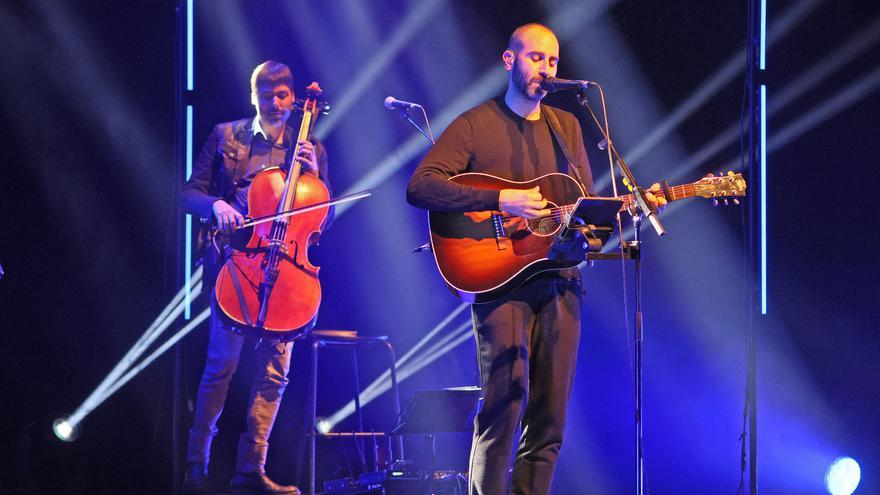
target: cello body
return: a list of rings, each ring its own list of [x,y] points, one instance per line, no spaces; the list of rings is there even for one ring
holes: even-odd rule
[[[219,307],[230,319],[247,328],[275,334],[280,340],[293,340],[306,334],[312,328],[321,300],[321,289],[318,277],[319,269],[308,260],[308,248],[316,242],[329,211],[328,205],[294,217],[278,217],[272,222],[253,225],[252,233],[246,247],[242,249],[230,249],[215,284],[215,295]],[[317,98],[322,94],[320,88],[314,81],[307,89],[309,96],[302,105],[303,117],[293,151],[288,157],[287,171],[277,167],[264,170],[255,177],[248,190],[248,217],[253,219],[302,208],[329,201],[329,190],[317,176],[302,172],[302,164],[295,158],[300,152],[300,143],[308,139],[318,112]]]
[[[269,311],[260,329],[279,334],[286,340],[298,337],[297,330],[307,327],[317,314],[321,299],[321,289],[318,277],[319,268],[308,260],[308,247],[316,242],[330,207],[325,207],[298,216],[295,222],[290,222],[277,246],[281,258],[277,266],[278,275],[268,299]],[[252,235],[245,249],[232,251],[232,255],[220,271],[215,287],[215,292],[218,304],[225,314],[240,325],[251,326],[258,321],[261,307],[261,288],[268,259],[268,251],[272,244],[272,232],[278,222],[254,225]],[[255,177],[248,192],[249,217],[258,217],[275,213],[284,192],[287,174],[278,167],[262,171]],[[325,184],[315,176],[303,173],[297,180],[294,207],[298,208],[329,200],[329,192]],[[232,276],[238,276],[244,303],[240,301]]]

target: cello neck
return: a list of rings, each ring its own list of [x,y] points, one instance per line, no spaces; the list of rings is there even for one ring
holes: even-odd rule
[[[317,101],[322,92],[317,83],[313,82],[306,90],[308,95],[307,99],[303,102],[302,114],[303,114],[300,127],[290,160],[290,164],[286,181],[285,190],[283,194],[282,199],[279,203],[277,212],[281,213],[292,209],[295,201],[297,183],[302,170],[302,165],[296,158],[299,153],[300,147],[299,143],[308,139],[317,116]],[[290,220],[286,217],[278,220],[286,223]]]

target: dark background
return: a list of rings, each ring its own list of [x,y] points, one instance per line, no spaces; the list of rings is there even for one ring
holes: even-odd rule
[[[178,291],[182,264],[181,217],[176,201],[181,183],[177,1],[31,1],[0,4],[2,175],[0,179],[0,263],[7,275],[0,281],[0,493],[172,493],[174,466],[174,358],[180,357],[180,433],[186,429],[204,355],[207,328],[200,328],[86,417],[79,440],[65,445],[52,437],[51,420],[75,410]],[[711,171],[741,170],[739,129],[745,68],[746,2],[569,2],[360,1],[296,2],[215,0],[196,3],[196,87],[185,101],[194,105],[196,152],[215,122],[250,116],[248,76],[255,64],[272,57],[293,67],[297,91],[318,79],[335,109],[316,130],[327,145],[335,193],[375,186],[379,193],[341,214],[312,257],[324,269],[320,327],[354,329],[369,335],[389,335],[402,355],[460,303],[447,293],[428,256],[407,253],[426,240],[424,213],[405,204],[404,185],[426,146],[404,120],[380,107],[386,95],[425,104],[436,135],[456,114],[504,90],[500,56],[511,30],[526,21],[546,22],[561,35],[560,76],[602,81],[616,143],[642,182],[688,183]],[[880,12],[874,1],[772,1],[768,19],[769,189],[769,313],[759,319],[759,482],[764,493],[824,493],[823,474],[834,457],[852,455],[863,467],[859,493],[878,492],[880,468],[876,330],[876,199],[880,96],[877,58]],[[714,209],[703,199],[670,205],[663,217],[671,234],[662,240],[645,231],[646,397],[646,473],[650,493],[735,493],[740,480],[740,442],[745,383],[745,339],[749,310],[744,238],[748,228],[741,208]],[[583,268],[587,293],[577,381],[553,493],[629,493],[632,489],[632,389],[620,267],[613,264]],[[300,482],[295,459],[302,439],[303,350],[297,348],[288,391],[273,438],[269,470],[279,481]],[[231,474],[253,366],[246,352],[232,389],[215,447],[211,475],[224,482]],[[472,343],[467,339],[400,385],[404,399],[416,390],[478,384]],[[329,414],[345,404],[350,370],[344,356],[323,358],[319,414]],[[556,94],[547,100],[580,117],[600,192],[610,194],[606,157],[591,145],[600,139],[570,95]],[[465,470],[467,434],[441,441],[441,468]],[[322,446],[322,475],[347,476],[339,446]],[[381,429],[390,423],[386,396],[367,407],[367,420]],[[362,357],[365,384],[381,372],[380,354]],[[421,438],[408,438],[410,456],[425,457]],[[393,53],[389,47],[408,23],[416,26]],[[465,312],[448,329],[466,322]]]

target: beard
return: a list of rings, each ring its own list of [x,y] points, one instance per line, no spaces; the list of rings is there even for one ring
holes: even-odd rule
[[[520,68],[517,60],[515,59],[512,70],[512,75],[514,86],[518,93],[525,99],[531,101],[541,100],[547,93],[539,86],[535,87],[529,86],[532,82],[540,84],[542,79],[540,76],[532,78],[527,78],[526,74]]]

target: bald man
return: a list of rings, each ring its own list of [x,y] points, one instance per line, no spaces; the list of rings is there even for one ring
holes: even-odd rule
[[[469,470],[470,494],[547,494],[549,489],[562,443],[567,403],[571,392],[580,333],[581,278],[576,268],[541,273],[496,301],[471,305],[482,385],[483,405],[476,418]],[[528,218],[549,214],[546,202],[539,188],[493,190],[474,188],[448,181],[450,177],[466,172],[482,172],[515,181],[526,181],[551,173],[567,173],[592,192],[592,177],[579,123],[572,114],[540,104],[546,93],[539,85],[545,75],[556,76],[559,59],[559,43],[551,29],[539,24],[528,24],[515,29],[501,58],[508,77],[506,93],[469,110],[454,120],[417,167],[408,185],[407,199],[413,206],[436,211],[474,211],[497,210]],[[516,452],[511,478],[510,462],[516,440]]]

